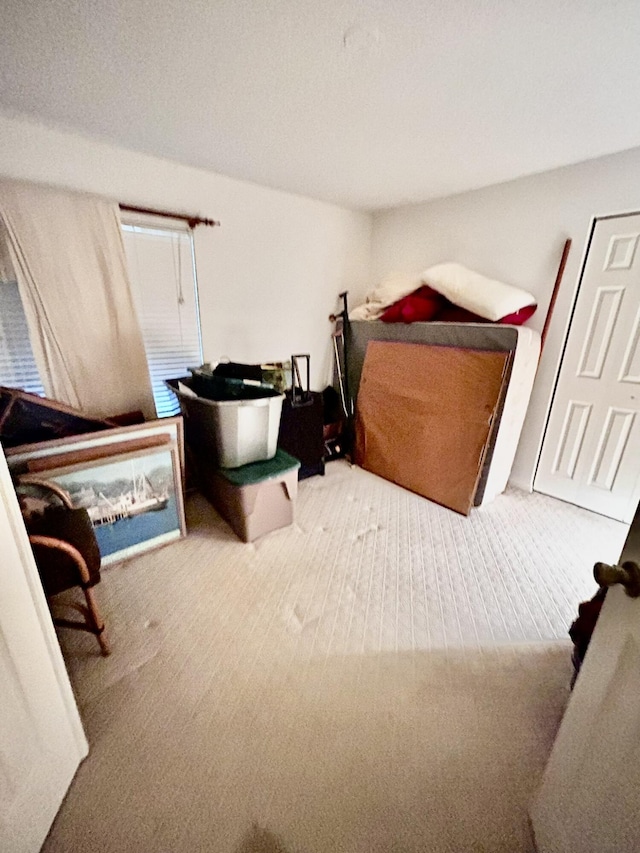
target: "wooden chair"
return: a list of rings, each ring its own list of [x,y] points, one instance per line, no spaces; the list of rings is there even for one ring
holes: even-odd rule
[[[54,624],[60,627],[71,628],[88,631],[96,636],[103,656],[110,654],[110,647],[105,632],[105,625],[96,602],[93,588],[100,580],[100,552],[91,521],[86,509],[73,507],[68,494],[55,484],[38,481],[25,477],[17,488],[27,531],[46,596],[50,600],[62,592],[77,586],[83,590],[86,604],[76,603],[71,605],[83,615],[83,621],[53,617]],[[41,513],[28,511],[28,503],[37,493],[44,494],[46,505]]]

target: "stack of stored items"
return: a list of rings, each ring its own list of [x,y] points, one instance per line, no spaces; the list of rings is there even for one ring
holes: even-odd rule
[[[240,538],[246,542],[292,523],[297,489],[298,460],[277,449],[277,441],[284,396],[269,385],[254,381],[222,377],[204,369],[192,370],[192,376],[167,381],[167,385],[178,397],[184,418],[186,442],[201,489]]]

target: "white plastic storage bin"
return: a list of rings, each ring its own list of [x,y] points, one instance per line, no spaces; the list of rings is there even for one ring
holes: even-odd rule
[[[189,390],[189,379],[179,380],[170,380],[166,383],[178,397],[185,422],[185,435],[187,443],[197,456],[203,453],[206,459],[223,468],[235,468],[249,463],[273,458],[276,453],[282,405],[284,395],[272,390],[263,392],[268,395],[252,399],[212,400],[193,395]],[[180,390],[178,382],[188,390]]]

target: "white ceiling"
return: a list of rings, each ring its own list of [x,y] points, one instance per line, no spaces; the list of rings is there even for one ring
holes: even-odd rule
[[[125,146],[240,178],[353,207],[379,208],[446,195],[640,145],[640,3],[636,0],[304,0],[3,0],[0,15],[0,107]]]

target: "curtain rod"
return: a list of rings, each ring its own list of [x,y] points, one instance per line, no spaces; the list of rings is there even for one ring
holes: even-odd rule
[[[212,227],[216,226],[220,226],[220,222],[210,219],[185,214],[140,207],[128,205],[120,203],[119,206],[121,210],[131,212],[181,220],[186,221],[191,229],[199,225],[203,225]]]

